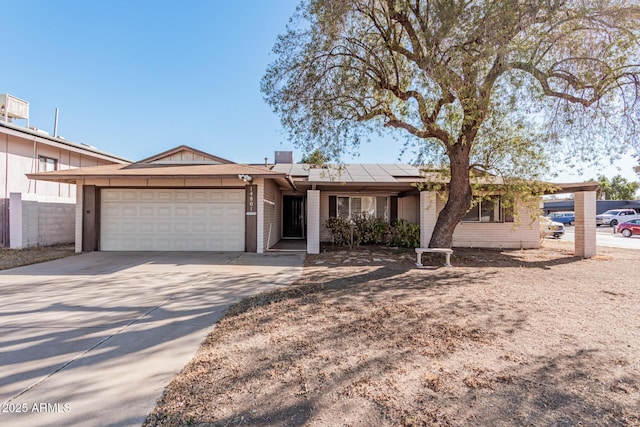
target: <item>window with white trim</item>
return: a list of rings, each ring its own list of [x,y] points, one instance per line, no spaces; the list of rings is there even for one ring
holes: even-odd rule
[[[57,159],[55,159],[43,156],[39,156],[39,163],[38,172],[46,172],[53,171],[57,170]]]
[[[388,197],[368,196],[337,196],[337,217],[351,217],[357,215],[363,215],[382,218],[388,221],[389,219],[389,202]]]
[[[462,220],[464,222],[479,222],[486,223],[505,222],[502,212],[499,196],[493,196],[489,198],[483,198],[477,201],[471,209],[466,214]]]

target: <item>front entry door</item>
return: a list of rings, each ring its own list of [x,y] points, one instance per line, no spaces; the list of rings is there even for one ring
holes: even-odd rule
[[[297,238],[301,239],[305,238],[305,200],[304,196],[289,196],[285,195],[283,198],[283,238]]]

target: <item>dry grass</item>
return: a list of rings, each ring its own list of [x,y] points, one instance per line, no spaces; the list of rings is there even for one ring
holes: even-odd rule
[[[354,253],[334,252],[308,257],[302,279],[294,286],[245,300],[233,308],[208,337],[192,361],[169,386],[145,425],[254,425],[263,426],[308,425],[407,425],[470,426],[555,425],[640,425],[640,328],[639,299],[640,253],[611,249],[588,261],[575,258],[568,246],[557,245],[533,251],[456,250],[453,258],[454,268],[414,268],[412,253],[402,251],[362,249]],[[423,257],[424,263],[442,264],[441,256]]]
[[[56,246],[36,247],[21,249],[16,249],[0,248],[0,270],[8,269],[62,258],[74,254],[74,245],[54,245]]]

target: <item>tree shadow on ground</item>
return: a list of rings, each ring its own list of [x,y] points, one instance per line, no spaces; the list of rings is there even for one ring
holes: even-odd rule
[[[505,308],[491,296],[477,297],[501,278],[499,268],[443,268],[421,271],[406,263],[388,263],[345,269],[338,263],[313,264],[313,257],[302,280],[290,287],[250,297],[232,307],[182,374],[169,386],[145,425],[256,425],[260,426],[317,425],[499,425],[634,425],[638,420],[639,378],[628,369],[621,375],[611,365],[620,362],[603,360],[597,350],[551,351],[528,363],[506,361],[496,371],[479,369],[471,364],[455,365],[465,352],[477,357],[498,338],[522,329],[530,312]],[[601,367],[603,375],[593,378],[593,366]],[[613,399],[624,394],[627,390],[627,401],[619,403]],[[527,283],[515,285],[509,290],[516,293]],[[568,256],[557,264],[575,262]],[[532,261],[533,265],[540,266],[549,260]],[[466,291],[476,288],[475,299]]]
[[[497,249],[475,248],[454,248],[451,257],[453,268],[460,267],[483,268],[489,267],[504,268],[532,268],[549,269],[555,266],[564,265],[584,261],[582,257],[575,256],[572,250],[550,248],[528,249]],[[327,266],[379,266],[400,265],[415,268],[416,256],[414,249],[402,248],[388,248],[372,246],[363,246],[347,249],[339,247],[327,246],[322,254],[308,256],[306,266],[322,265]],[[445,258],[443,254],[423,253],[422,258],[423,269],[428,270],[443,268]]]
[[[93,277],[73,276],[63,282],[48,279],[32,284],[3,284],[1,293],[4,298],[0,305],[0,365],[4,369],[0,379],[0,400],[4,403],[21,401],[53,392],[56,399],[70,402],[75,410],[61,415],[60,424],[73,425],[89,413],[103,410],[116,425],[129,425],[126,416],[137,415],[137,424],[146,417],[149,384],[137,384],[136,389],[145,391],[134,396],[123,394],[112,401],[104,402],[103,408],[80,407],[79,402],[85,402],[102,392],[110,394],[109,384],[135,381],[136,375],[146,375],[144,365],[148,354],[187,354],[189,358],[201,339],[221,317],[230,305],[255,292],[276,287],[280,279],[271,273],[226,271],[219,270],[214,281],[206,273],[133,272],[126,276]],[[158,366],[155,370],[166,380],[174,374],[175,367]],[[75,378],[72,386],[51,390],[48,385],[57,381],[64,385],[65,378]],[[30,417],[39,414],[14,414],[18,423],[30,425]],[[182,282],[178,285],[171,285],[174,273]],[[128,405],[136,408],[131,411],[118,411]],[[3,422],[11,422],[8,415],[2,414]],[[70,294],[85,296],[66,298]],[[192,336],[200,336],[194,344]],[[75,376],[64,377],[61,373]]]
[[[491,373],[483,373],[486,388],[470,387],[468,399],[474,402],[473,417],[469,414],[469,420],[474,419],[468,425],[522,426],[529,425],[546,425],[569,426],[585,425],[602,426],[629,426],[640,425],[640,416],[637,397],[640,390],[640,376],[635,374],[616,374],[618,360],[605,360],[596,349],[581,349],[576,351],[540,357],[532,363],[512,369],[507,372]]]

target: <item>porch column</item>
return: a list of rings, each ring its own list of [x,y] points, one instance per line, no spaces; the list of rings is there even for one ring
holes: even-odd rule
[[[21,249],[27,246],[25,241],[24,243],[24,234],[23,229],[27,227],[23,227],[23,206],[22,193],[9,193],[10,201],[9,220],[10,232],[10,236],[9,240],[11,249]]]
[[[575,255],[585,258],[596,256],[596,226],[595,222],[596,210],[596,191],[583,191],[575,193],[574,207],[575,215]]]
[[[320,190],[307,190],[307,254],[320,254],[320,249]]]
[[[75,229],[75,253],[82,253],[83,233],[83,226],[84,196],[84,186],[82,182],[76,182],[76,206]]]
[[[90,252],[98,250],[98,241],[99,237],[98,233],[99,219],[98,215],[99,199],[99,191],[95,185],[83,185],[82,188],[83,193],[82,198],[83,215],[82,220],[82,239],[81,243],[83,252]]]
[[[420,247],[427,248],[433,232],[437,218],[436,198],[437,196],[436,192],[430,191],[422,191],[420,194],[420,203],[419,207],[420,219]]]

